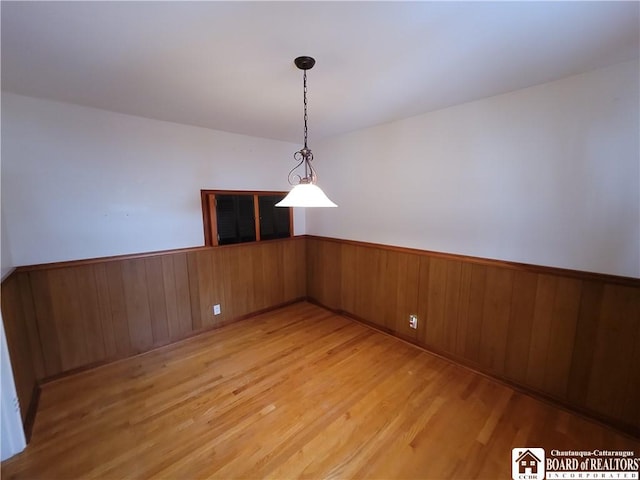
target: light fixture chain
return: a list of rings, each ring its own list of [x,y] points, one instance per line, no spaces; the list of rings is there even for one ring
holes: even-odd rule
[[[308,119],[307,112],[307,73],[304,69],[303,82],[304,107],[304,148],[307,149],[307,140],[308,130],[307,123]]]

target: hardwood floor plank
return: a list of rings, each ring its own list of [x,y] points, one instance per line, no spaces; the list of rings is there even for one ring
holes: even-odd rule
[[[353,459],[367,455],[372,456],[371,442],[395,417],[394,412],[413,399],[418,394],[425,391],[425,387],[432,376],[427,374],[434,369],[421,357],[416,357],[405,364],[397,376],[389,377],[371,390],[371,396],[363,397],[347,411],[327,427],[326,435],[316,437],[275,469],[267,474],[268,478],[283,478],[287,475],[306,478],[319,478],[325,473],[327,464],[333,464],[329,477],[347,478],[353,474],[349,469],[349,465],[354,464]],[[409,395],[400,395],[409,391]]]
[[[510,478],[510,448],[536,445],[545,448],[613,448],[640,451],[640,442],[537,400],[402,341],[314,305],[302,302],[209,332],[146,353],[44,384],[31,442],[24,452],[1,464],[3,478],[147,478],[170,479],[205,478]]]

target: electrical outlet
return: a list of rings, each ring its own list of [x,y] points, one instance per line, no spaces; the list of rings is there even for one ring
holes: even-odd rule
[[[418,318],[417,315],[411,314],[409,317],[409,324],[410,328],[415,329],[417,329],[418,322]]]
[[[221,313],[221,308],[220,304],[217,304],[213,306],[213,314],[216,315],[220,315]]]

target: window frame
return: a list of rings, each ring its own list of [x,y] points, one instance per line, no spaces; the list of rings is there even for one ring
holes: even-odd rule
[[[242,242],[239,244],[244,244],[265,241],[281,240],[282,239],[262,240],[260,234],[259,196],[278,195],[286,196],[289,192],[285,191],[267,191],[245,190],[221,190],[201,189],[201,200],[203,219],[205,246],[219,246],[217,228],[217,214],[215,200],[217,195],[240,195],[253,196],[254,213],[256,237],[256,240],[252,242]],[[280,208],[289,208],[289,237],[282,238],[290,238],[294,236],[293,207],[279,207]]]

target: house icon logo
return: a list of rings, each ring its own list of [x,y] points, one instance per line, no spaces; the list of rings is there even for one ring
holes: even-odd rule
[[[545,451],[541,448],[528,448],[516,448],[512,449],[512,476],[513,480],[544,480],[545,476]]]

